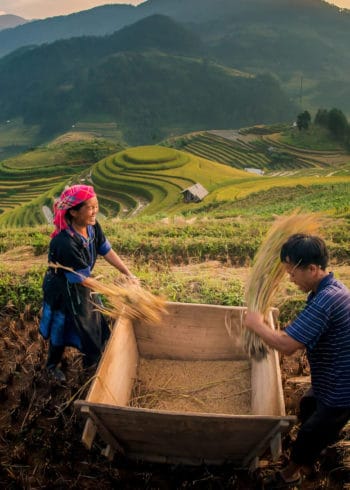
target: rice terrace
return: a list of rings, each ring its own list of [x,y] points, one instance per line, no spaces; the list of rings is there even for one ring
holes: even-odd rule
[[[37,332],[42,299],[42,279],[47,266],[47,253],[52,227],[52,202],[67,185],[82,183],[93,185],[99,198],[99,220],[114,248],[133,269],[148,290],[173,302],[242,307],[244,303],[244,290],[255,254],[276,216],[290,213],[297,209],[318,214],[322,221],[322,233],[331,253],[331,261],[337,277],[350,287],[350,152],[322,130],[312,125],[305,133],[287,124],[253,126],[240,129],[198,131],[167,138],[154,145],[128,146],[112,124],[78,122],[70,131],[45,144],[35,145],[35,127],[28,136],[27,151],[22,151],[21,141],[17,149],[5,145],[9,129],[0,127],[0,142],[7,149],[6,157],[0,161],[0,291],[2,335],[0,339],[2,363],[0,381],[0,487],[9,488],[137,488],[158,489],[179,488],[242,489],[259,488],[255,474],[226,465],[215,467],[134,463],[117,456],[111,462],[103,455],[104,444],[97,436],[90,452],[81,444],[83,423],[72,402],[87,393],[92,378],[80,366],[80,357],[76,351],[68,350],[65,368],[68,382],[63,386],[44,376],[46,345]],[[321,464],[317,479],[305,482],[305,489],[334,489],[349,488],[350,463],[350,429],[346,429],[345,438],[333,447]],[[309,370],[303,353],[289,358],[281,356],[280,362],[287,415],[296,415],[299,396],[309,380]],[[274,299],[274,306],[279,309],[279,323],[282,328],[304,303],[304,296],[286,278]],[[198,184],[208,192],[203,199],[186,200],[185,192]],[[267,453],[262,459],[260,471],[281,466],[281,461],[273,462]],[[95,273],[113,280],[112,270],[99,261]],[[14,121],[11,137],[22,128],[22,121]],[[291,436],[285,436],[283,444],[287,449]]]

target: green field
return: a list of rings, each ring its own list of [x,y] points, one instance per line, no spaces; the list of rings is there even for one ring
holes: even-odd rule
[[[22,311],[30,301],[33,312],[39,311],[41,299],[41,282],[52,227],[43,208],[50,210],[54,199],[66,184],[84,182],[93,184],[98,193],[104,230],[114,247],[128,262],[144,283],[155,292],[164,294],[169,300],[241,305],[244,300],[244,278],[231,271],[245,270],[250,266],[261,243],[275,216],[290,212],[296,208],[319,213],[324,217],[320,233],[324,236],[331,253],[332,264],[346,269],[350,263],[350,207],[349,203],[350,173],[349,155],[332,148],[312,150],[308,147],[293,146],[289,131],[281,133],[279,128],[258,127],[244,130],[189,134],[161,145],[125,148],[106,139],[97,139],[93,136],[63,135],[51,143],[0,162],[0,201],[1,211],[0,252],[3,256],[0,271],[0,304],[7,309],[11,290],[11,308]],[[276,300],[282,321],[299,308],[304,299],[288,286],[287,296]],[[184,203],[182,191],[196,183],[201,183],[209,192],[201,203]],[[282,151],[282,162],[271,161],[271,144]],[[40,256],[40,265],[34,265],[25,273],[21,261],[26,260],[27,267]],[[245,171],[244,168],[256,168],[259,161],[264,175]],[[286,153],[300,162],[286,168]],[[233,156],[242,160],[236,166],[228,161]],[[211,270],[210,264],[219,264],[220,274]],[[6,260],[13,251],[17,260]],[[24,257],[27,249],[31,254],[27,261]],[[196,152],[192,151],[197,140]],[[21,270],[16,271],[17,261]],[[350,280],[345,274],[345,283]]]
[[[14,227],[46,223],[47,219],[43,210],[43,206],[52,207],[53,201],[62,190],[64,185],[82,181],[89,174],[92,164],[109,154],[115,153],[122,146],[106,140],[91,138],[87,140],[79,140],[59,143],[55,142],[14,156],[0,162],[0,222],[2,226]]]
[[[345,218],[349,216],[350,155],[334,145],[324,132],[309,131],[308,135],[284,125],[270,127],[260,126],[238,130],[228,130],[192,133],[165,141],[160,145],[123,148],[122,143],[114,143],[112,138],[117,136],[118,128],[113,123],[77,123],[73,131],[57,138],[52,142],[0,162],[0,224],[4,227],[22,227],[48,223],[53,201],[65,185],[87,181],[95,186],[100,201],[101,217],[130,219],[149,217],[153,219],[175,216],[217,218],[263,216],[267,218],[299,207],[304,210],[321,211],[330,216]],[[202,202],[184,202],[183,191],[199,182],[209,193]],[[104,130],[105,137],[110,130],[110,139],[100,138]]]

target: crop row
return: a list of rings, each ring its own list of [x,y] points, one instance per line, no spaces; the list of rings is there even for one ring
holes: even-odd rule
[[[247,149],[241,150],[228,141],[227,143],[220,141],[216,138],[210,135],[198,135],[200,136],[193,137],[186,146],[186,150],[197,155],[217,161],[228,164],[237,168],[253,167],[261,168],[267,161],[266,157],[260,153],[260,154]]]
[[[122,199],[125,207],[127,196],[132,198],[135,203],[141,200],[145,200],[149,202],[147,213],[157,212],[160,208],[165,209],[176,201],[182,189],[181,185],[164,176],[164,177],[152,174],[152,176],[147,173],[132,173],[132,175],[127,172],[117,173],[112,172],[104,161],[94,167],[92,174],[92,178],[93,182],[98,184],[103,190],[104,195],[108,196],[110,192],[118,190],[119,193],[126,194],[125,199],[122,195],[118,197]]]
[[[217,134],[204,132],[190,135],[182,139],[186,151],[202,157],[218,161],[239,168],[251,167],[263,169],[285,170],[296,169],[326,168],[330,166],[329,158],[340,158],[336,152],[324,151],[326,152],[319,151],[313,152],[309,150],[305,150],[286,144],[271,136],[262,134],[257,136],[254,140],[246,141],[242,138],[238,138],[233,141]]]

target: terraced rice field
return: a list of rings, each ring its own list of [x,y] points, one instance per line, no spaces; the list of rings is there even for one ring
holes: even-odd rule
[[[47,211],[52,208],[53,200],[67,184],[85,182],[93,184],[99,197],[101,217],[117,218],[128,218],[138,216],[157,216],[198,213],[205,213],[212,209],[220,214],[220,207],[225,216],[237,214],[247,199],[253,198],[252,204],[262,202],[264,209],[280,210],[284,195],[290,196],[288,201],[293,202],[292,190],[302,188],[305,195],[312,194],[311,209],[317,208],[314,189],[322,196],[335,189],[341,190],[341,196],[329,205],[329,209],[336,209],[344,214],[348,205],[345,198],[350,180],[350,155],[337,150],[312,151],[284,143],[279,133],[268,132],[267,128],[254,128],[250,130],[223,130],[193,133],[166,141],[162,146],[143,146],[124,149],[118,152],[112,151],[115,146],[100,148],[95,140],[63,142],[59,144],[58,140],[44,148],[18,156],[0,163],[0,222],[1,226],[16,227],[47,223],[49,218]],[[199,182],[209,192],[202,203],[184,203],[183,191]],[[279,201],[275,203],[276,193],[274,189],[278,189]],[[302,206],[308,209],[307,200],[303,199]],[[328,209],[322,197],[322,209]],[[265,207],[270,198],[273,202]],[[103,152],[110,155],[102,158]],[[299,202],[302,197],[296,192]]]
[[[117,146],[94,140],[57,144],[51,144],[16,156],[0,162],[0,225],[12,227],[47,223],[47,217],[43,210],[43,206],[52,207],[53,199],[63,188],[67,184],[79,181],[88,173],[92,164],[106,154],[111,146],[110,154],[116,150]]]
[[[328,169],[335,166],[340,167],[350,165],[350,156],[343,151],[322,151],[302,149],[280,142],[280,133],[264,134],[259,134],[237,131],[218,130],[191,134],[181,137],[182,149],[193,154],[229,165],[239,169],[252,168],[259,169],[265,172],[276,172],[318,169]]]
[[[105,204],[111,207],[117,206],[121,216],[133,215],[137,210],[145,214],[150,215],[159,212],[166,212],[183,206],[183,190],[199,182],[209,190],[213,189],[219,184],[232,182],[246,177],[246,173],[237,171],[226,166],[201,159],[173,149],[157,146],[143,146],[125,150],[96,164],[93,169],[91,179],[99,195],[103,197]]]

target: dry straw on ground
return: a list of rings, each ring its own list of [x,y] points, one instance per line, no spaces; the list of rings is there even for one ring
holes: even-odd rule
[[[147,323],[156,324],[160,322],[162,315],[166,313],[165,301],[164,297],[156,296],[141,286],[139,283],[129,280],[120,281],[115,283],[103,283],[100,279],[89,277],[86,285],[94,293],[101,294],[106,300],[106,304],[102,306],[96,303],[96,308],[106,315],[115,318],[122,316],[132,319],[138,319]],[[58,264],[50,263],[49,266],[55,268],[61,268],[77,274],[73,269]]]
[[[296,210],[292,215],[278,217],[275,221],[259,249],[255,257],[253,266],[246,287],[246,303],[249,310],[261,313],[267,321],[269,310],[271,306],[273,298],[278,288],[285,273],[285,269],[280,260],[280,251],[282,246],[291,235],[298,233],[313,234],[317,233],[320,226],[320,216],[313,213],[309,213],[303,214]],[[242,327],[242,343],[245,350],[249,356],[259,360],[265,358],[268,352],[268,348],[261,338],[251,331]]]

